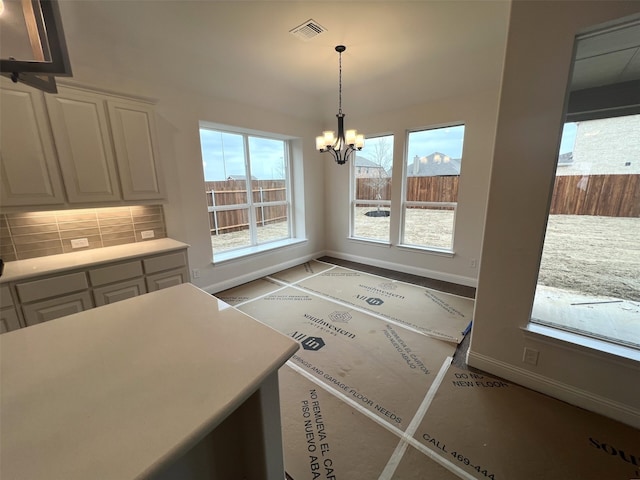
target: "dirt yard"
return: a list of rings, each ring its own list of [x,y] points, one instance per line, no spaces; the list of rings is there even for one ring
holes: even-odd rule
[[[540,272],[539,283],[550,286],[597,296],[606,296],[640,302],[640,218],[599,217],[580,215],[554,215],[550,216]]]
[[[554,287],[590,295],[610,297],[636,301],[640,301],[640,218],[623,218],[576,215],[551,215],[549,222],[539,279],[542,285]],[[407,221],[412,239],[428,239],[432,244],[447,248],[452,224],[451,213],[443,211],[410,210]],[[388,238],[389,217],[368,217],[363,214],[372,208],[367,208],[357,213],[356,232],[381,240]],[[211,238],[216,249],[237,244],[239,234],[244,242],[249,239],[246,231]],[[261,228],[261,238],[273,238],[272,234],[283,235],[282,223]],[[429,216],[425,222],[425,215]]]

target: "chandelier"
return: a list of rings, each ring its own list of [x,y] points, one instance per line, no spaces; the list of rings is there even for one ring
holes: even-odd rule
[[[349,159],[355,150],[361,150],[364,145],[364,136],[360,134],[355,130],[347,130],[345,137],[344,122],[344,115],[342,111],[342,54],[347,48],[343,45],[339,45],[334,48],[339,54],[339,107],[337,116],[338,120],[338,130],[337,139],[333,131],[324,131],[322,136],[316,137],[316,147],[321,153],[330,152],[339,165],[345,164]]]

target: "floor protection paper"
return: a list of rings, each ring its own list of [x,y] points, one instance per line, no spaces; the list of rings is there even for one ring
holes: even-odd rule
[[[216,297],[229,304],[234,306],[267,294],[279,289],[282,288],[282,285],[266,277],[247,283],[215,294]]]
[[[450,366],[422,422],[415,433],[414,438],[444,458],[454,462],[475,478],[497,480],[520,479],[628,480],[640,477],[640,433],[636,429],[519,386],[492,377]]]
[[[293,287],[287,287],[274,293],[240,305],[239,309],[260,321],[299,341],[302,346],[290,361],[319,381],[331,387],[359,406],[366,409],[398,429],[404,430],[412,419],[445,361],[453,355],[455,348],[453,344],[429,337],[403,328],[362,312],[339,304]]]
[[[310,276],[335,268],[335,266],[327,263],[312,260],[299,265],[283,270],[269,276],[286,283],[295,283]]]
[[[464,337],[463,333],[472,319],[474,300],[414,285],[340,267],[337,267],[298,282],[298,286],[313,292],[344,302],[420,331],[426,334],[457,344],[461,342]]]
[[[497,378],[449,364],[456,345],[452,340],[470,319],[473,301],[378,277],[313,261],[215,295],[264,323],[297,340],[302,348],[279,370],[285,461],[289,480],[439,480],[464,479],[619,480],[640,479],[640,434],[638,430]],[[424,319],[444,316],[445,320],[431,324]],[[436,331],[445,341],[430,336]]]
[[[383,473],[392,458],[399,441],[398,437],[327,391],[285,365],[279,370],[280,398],[282,415],[285,467],[288,477],[293,480],[313,480],[364,479],[371,480],[389,478],[409,480],[435,479],[450,480],[455,478],[444,467],[424,456],[405,455],[402,459],[403,463],[396,469],[402,476],[384,477]]]
[[[461,477],[453,473],[410,445],[407,445],[406,449],[400,459],[396,468],[389,472],[392,476],[381,476],[378,480],[385,480],[389,479],[398,480],[456,480]]]

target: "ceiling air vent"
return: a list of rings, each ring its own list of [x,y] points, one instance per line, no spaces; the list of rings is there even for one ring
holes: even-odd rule
[[[304,41],[308,41],[326,31],[327,30],[312,19],[310,19],[305,22],[289,31],[291,34]]]

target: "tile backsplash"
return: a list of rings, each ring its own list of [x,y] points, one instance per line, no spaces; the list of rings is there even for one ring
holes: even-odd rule
[[[0,214],[0,257],[5,261],[11,261],[131,243],[166,237],[166,229],[162,205],[139,206],[17,213]],[[72,239],[75,245],[85,245],[73,249]]]

